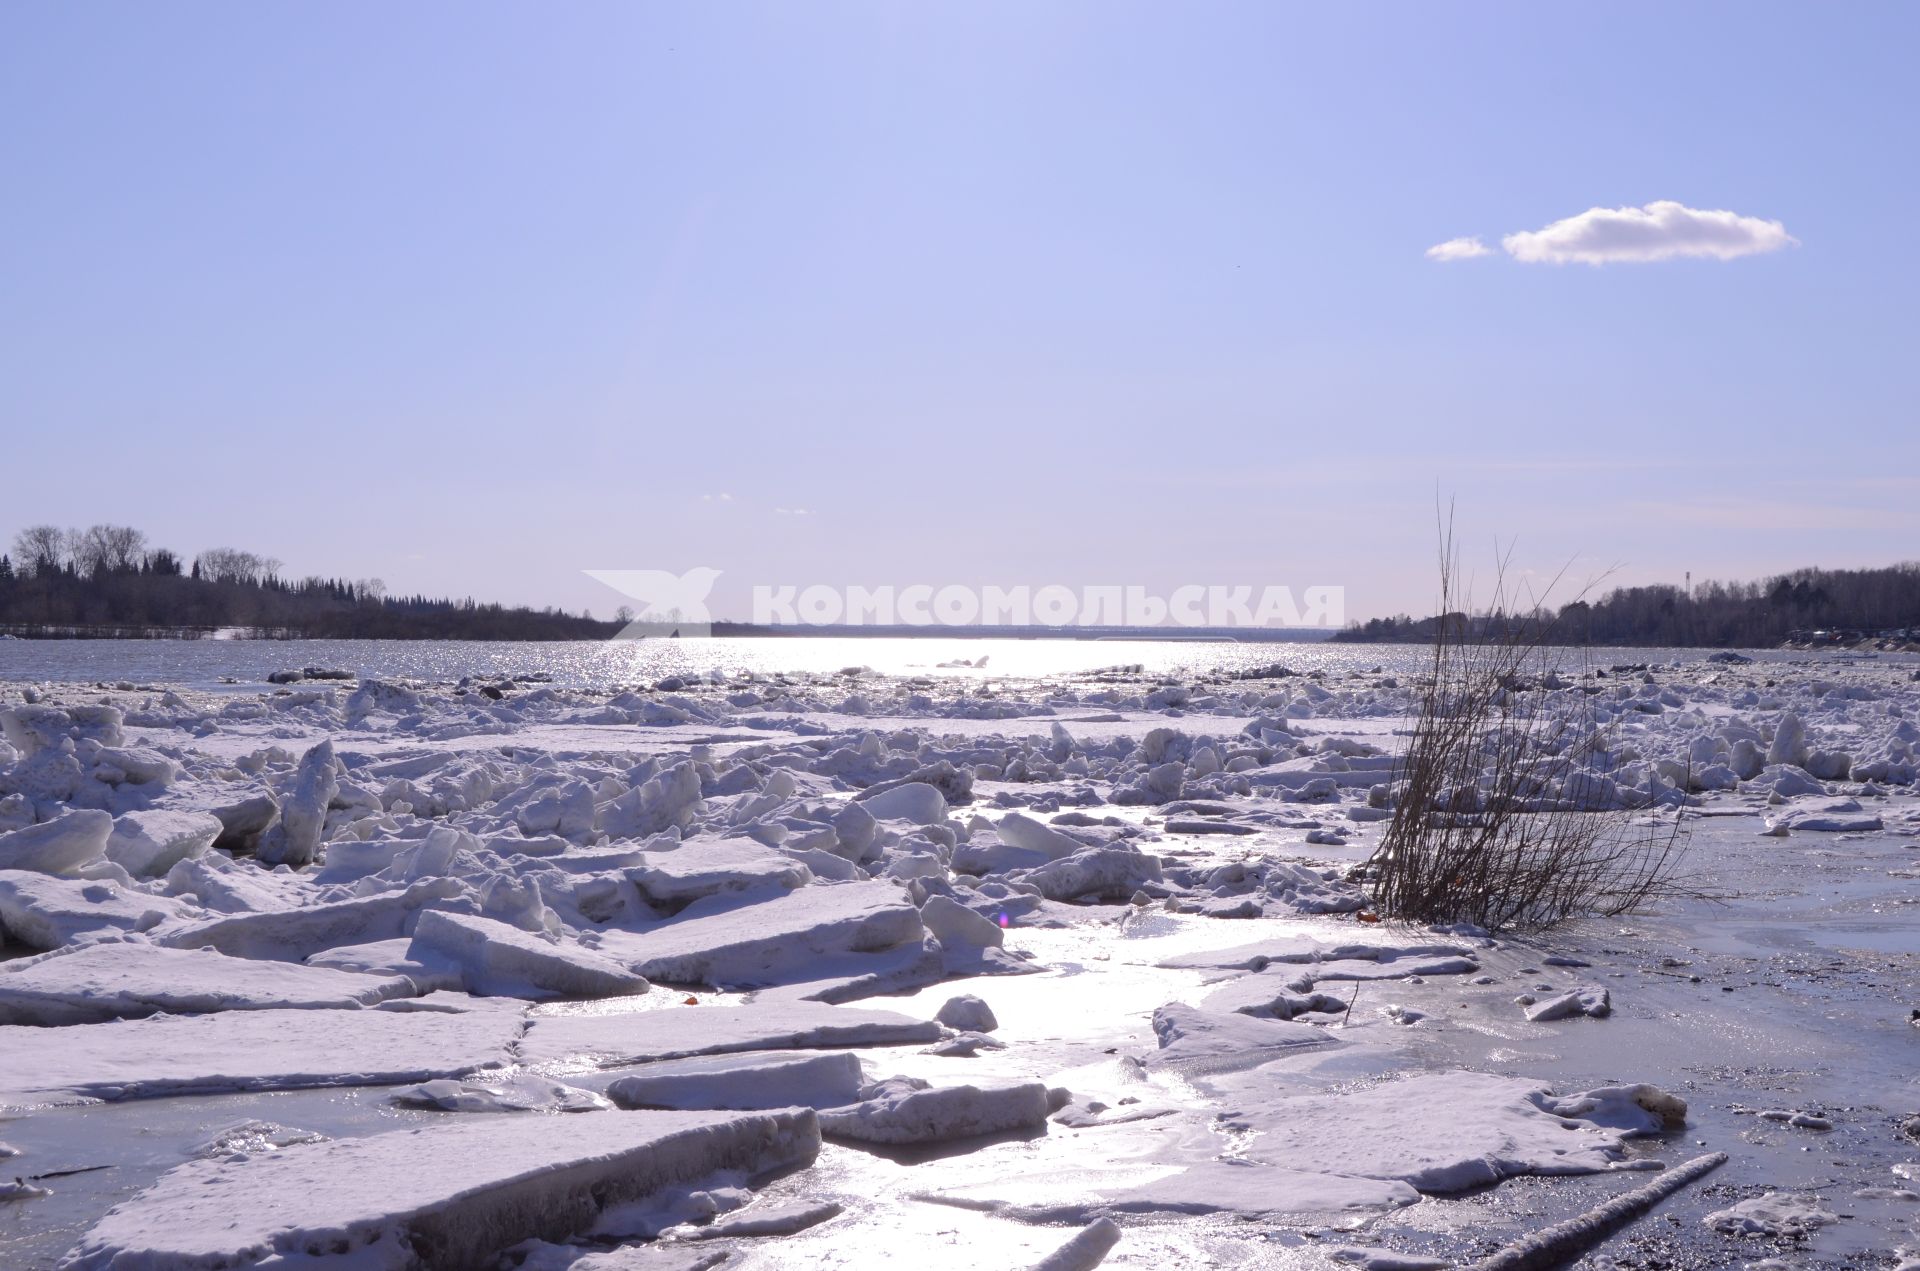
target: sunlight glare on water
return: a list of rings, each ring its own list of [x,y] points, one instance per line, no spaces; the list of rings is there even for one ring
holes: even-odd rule
[[[949,638],[931,635],[918,638],[786,637],[586,642],[146,640],[132,641],[19,640],[0,642],[0,681],[88,682],[98,680],[201,686],[228,681],[256,685],[273,672],[319,666],[372,677],[451,682],[466,676],[535,678],[564,687],[605,689],[647,684],[670,675],[827,674],[858,667],[889,675],[937,677],[979,682],[1083,674],[1107,668],[1139,666],[1146,674],[1240,672],[1280,665],[1302,674],[1379,670],[1386,675],[1416,674],[1431,654],[1420,646],[1350,645],[1313,641],[1102,640]],[[1569,665],[1700,660],[1709,650],[1569,649]],[[1805,653],[1760,652],[1762,660],[1805,660]]]

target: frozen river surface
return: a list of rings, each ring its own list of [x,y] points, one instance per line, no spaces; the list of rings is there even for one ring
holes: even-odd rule
[[[1102,1218],[1120,1225],[1104,1266],[1407,1267],[1463,1264],[1710,1150],[1729,1162],[1586,1256],[1591,1266],[1898,1267],[1920,1250],[1920,800],[1913,795],[1920,685],[1896,659],[1714,661],[1646,651],[1602,651],[1565,691],[1606,705],[1620,803],[1690,831],[1689,868],[1718,897],[1521,940],[1376,923],[1347,871],[1378,841],[1408,720],[1413,651],[1302,645],[1213,646],[825,641],[764,664],[748,652],[680,649],[565,665],[566,646],[261,646],[189,663],[115,661],[115,647],[0,650],[0,931],[0,1131],[20,1183],[0,1206],[0,1264],[10,1267],[466,1266],[547,1268],[1031,1266]],[[269,669],[334,665],[374,678],[263,686]]]

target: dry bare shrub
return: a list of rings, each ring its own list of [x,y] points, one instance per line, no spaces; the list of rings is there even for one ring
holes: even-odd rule
[[[1620,915],[1666,897],[1699,895],[1677,872],[1685,846],[1684,808],[1672,822],[1621,805],[1610,777],[1611,726],[1599,719],[1589,695],[1562,691],[1555,623],[1541,605],[1510,614],[1506,560],[1498,562],[1494,603],[1479,619],[1458,611],[1458,564],[1450,522],[1440,528],[1441,621],[1437,623],[1428,673],[1416,691],[1417,713],[1409,743],[1396,769],[1394,814],[1368,866],[1377,905],[1391,919],[1428,923],[1469,922],[1490,931],[1545,928],[1575,917]]]

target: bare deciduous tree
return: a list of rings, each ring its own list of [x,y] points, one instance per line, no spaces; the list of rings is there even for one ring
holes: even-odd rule
[[[238,549],[226,548],[211,548],[202,552],[197,560],[202,577],[214,582],[252,585],[271,580],[280,566],[280,562]]]
[[[30,576],[52,573],[63,567],[68,558],[68,533],[59,527],[51,525],[37,525],[24,528],[15,535],[13,551],[19,573]]]
[[[97,524],[84,531],[68,531],[75,571],[86,577],[105,572],[124,572],[136,568],[143,558],[147,535],[133,527]]]

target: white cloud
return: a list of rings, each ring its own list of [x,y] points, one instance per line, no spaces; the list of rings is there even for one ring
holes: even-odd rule
[[[1428,248],[1424,254],[1430,260],[1446,262],[1476,258],[1488,255],[1492,252],[1476,235],[1451,239]]]
[[[794,508],[776,507],[774,510],[777,515],[806,516],[811,514],[811,510],[806,508]]]
[[[1539,230],[1505,235],[1501,244],[1515,260],[1530,263],[1579,263],[1652,262],[1683,257],[1709,257],[1722,260],[1769,252],[1798,244],[1780,222],[1738,215],[1726,210],[1698,210],[1664,199],[1639,208],[1595,208],[1554,222]]]

